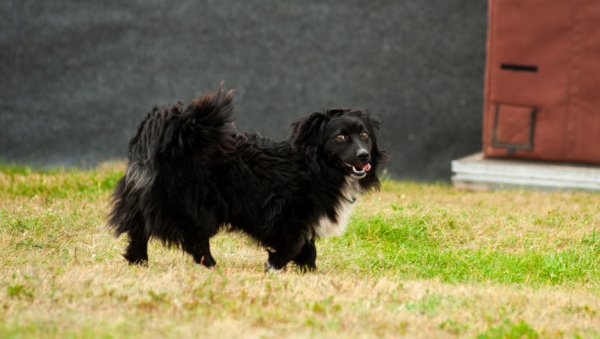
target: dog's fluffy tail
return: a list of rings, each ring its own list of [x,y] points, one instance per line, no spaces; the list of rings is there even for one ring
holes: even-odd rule
[[[184,111],[180,102],[169,109],[163,110],[154,109],[141,124],[135,137],[129,143],[129,161],[169,161],[179,157],[188,155],[192,151],[197,152],[208,146],[221,143],[233,133],[231,125],[233,108],[233,91],[225,92],[220,87],[217,92],[206,94],[194,99]]]
[[[135,136],[130,140],[128,150],[128,166],[125,175],[118,184],[113,194],[113,204],[109,219],[109,223],[117,235],[127,232],[137,233],[139,227],[144,227],[140,207],[144,194],[153,184],[157,174],[164,165],[168,165],[179,159],[183,159],[193,153],[196,154],[214,145],[221,145],[234,134],[232,122],[233,102],[233,91],[225,92],[221,86],[216,92],[206,94],[194,99],[184,110],[181,102],[166,109],[160,110],[155,107],[141,123]]]

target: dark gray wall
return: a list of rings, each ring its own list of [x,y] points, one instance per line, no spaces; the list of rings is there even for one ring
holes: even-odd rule
[[[0,157],[2,161],[44,166],[67,165],[91,166],[103,160],[124,158],[128,139],[145,113],[154,105],[167,105],[217,87],[220,82],[237,90],[237,123],[239,128],[282,138],[287,135],[289,122],[308,112],[339,106],[365,108],[376,114],[384,121],[382,132],[383,147],[390,152],[389,171],[396,177],[426,179],[448,179],[450,160],[480,149],[482,93],[485,48],[486,2],[480,0],[262,1],[223,0],[217,1],[73,1],[5,0],[0,3]]]

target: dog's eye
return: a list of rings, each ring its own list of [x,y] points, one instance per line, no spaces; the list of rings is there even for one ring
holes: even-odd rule
[[[369,134],[366,132],[361,132],[360,135],[360,137],[364,140],[368,139],[369,138]]]
[[[343,134],[340,134],[335,137],[336,141],[338,141],[342,142],[346,140],[347,138],[347,136]]]

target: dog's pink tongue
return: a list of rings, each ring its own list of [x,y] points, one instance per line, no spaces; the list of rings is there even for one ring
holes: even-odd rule
[[[366,172],[370,171],[371,167],[370,163],[368,163],[363,167],[364,171],[366,171]]]

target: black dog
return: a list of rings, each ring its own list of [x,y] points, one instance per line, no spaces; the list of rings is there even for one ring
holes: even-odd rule
[[[232,230],[242,230],[268,249],[267,271],[283,269],[290,260],[305,270],[315,270],[316,255],[315,238],[343,233],[356,199],[364,191],[380,188],[377,170],[385,156],[378,148],[375,133],[379,123],[362,111],[346,109],[330,110],[324,113],[314,113],[294,123],[289,140],[276,142],[256,134],[237,134],[232,123],[233,93],[219,91],[196,98],[185,110],[180,103],[164,110],[154,109],[144,120],[129,144],[127,171],[115,189],[109,223],[117,236],[126,232],[130,240],[124,256],[131,264],[146,264],[148,259],[147,244],[150,237],[160,238],[166,245],[177,245],[192,256],[196,262],[208,267],[216,265],[209,248],[209,239],[227,225]]]

